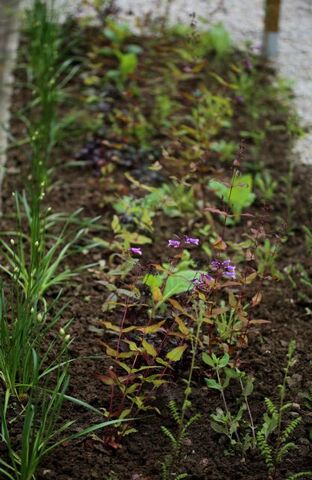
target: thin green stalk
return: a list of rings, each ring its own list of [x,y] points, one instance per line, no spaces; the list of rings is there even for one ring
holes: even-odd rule
[[[180,426],[178,434],[178,439],[180,439],[183,431],[184,425],[185,415],[187,410],[189,406],[189,398],[192,391],[191,385],[194,371],[196,362],[196,355],[198,350],[198,346],[200,338],[203,321],[203,313],[201,310],[199,313],[199,317],[197,321],[196,332],[194,340],[192,338],[192,355],[190,368],[188,377],[186,385],[185,394],[183,402],[181,411],[181,415]]]

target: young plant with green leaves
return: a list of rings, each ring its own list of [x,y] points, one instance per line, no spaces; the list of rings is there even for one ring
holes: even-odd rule
[[[172,478],[179,480],[188,476],[185,474],[177,474],[173,472],[178,466],[184,441],[192,424],[200,419],[201,415],[197,413],[192,415],[187,420],[186,415],[190,409],[192,404],[190,399],[192,392],[192,385],[194,370],[196,367],[196,358],[201,338],[202,331],[202,327],[204,323],[206,312],[206,304],[200,299],[198,303],[194,303],[193,307],[195,311],[195,324],[194,329],[189,330],[188,338],[191,343],[191,361],[188,375],[185,381],[185,388],[181,408],[179,409],[175,401],[170,401],[168,407],[171,415],[175,422],[177,427],[177,434],[174,433],[166,427],[162,425],[162,431],[166,437],[170,440],[171,448],[171,453],[167,455],[162,465],[162,480],[169,480]]]
[[[262,174],[258,173],[255,178],[255,185],[259,188],[261,195],[261,196],[264,200],[268,202],[272,201],[276,193],[276,192],[278,185],[277,181],[274,180],[270,172],[266,170],[262,173]]]
[[[294,340],[289,343],[287,355],[287,363],[284,371],[284,375],[282,384],[278,385],[279,397],[277,404],[267,397],[265,400],[266,412],[263,417],[263,422],[261,428],[257,433],[257,440],[258,446],[267,466],[269,474],[275,475],[279,466],[291,449],[296,448],[296,444],[289,439],[302,420],[303,419],[299,416],[289,421],[285,421],[285,413],[293,407],[293,402],[285,402],[287,390],[287,384],[290,369],[295,365],[296,361],[295,354],[296,344]]]
[[[211,180],[209,183],[209,188],[229,208],[233,215],[225,215],[225,221],[228,226],[236,224],[240,221],[244,209],[252,205],[256,198],[256,197],[252,190],[253,187],[252,176],[248,174],[240,176],[238,172],[234,171],[231,183],[227,185],[216,180]]]
[[[215,413],[211,414],[211,427],[217,432],[226,435],[230,442],[231,448],[237,448],[244,454],[250,448],[255,448],[256,444],[256,438],[254,422],[248,399],[253,390],[253,383],[254,379],[238,369],[229,366],[230,358],[226,352],[222,357],[217,357],[213,352],[210,356],[204,351],[202,357],[205,364],[214,370],[217,379],[211,378],[206,378],[206,383],[208,388],[219,391],[222,399],[223,409],[218,407]],[[240,386],[242,394],[242,402],[237,412],[233,414],[228,405],[226,398],[225,391],[229,386],[231,380],[237,380]],[[248,421],[245,420],[246,411],[248,415]]]
[[[66,330],[68,325],[62,326],[60,336],[56,336],[49,342],[49,346],[43,350],[42,346],[49,335],[59,322],[65,307],[57,307],[60,295],[49,306],[40,301],[33,304],[29,301],[14,278],[11,296],[6,302],[2,284],[0,290],[0,332],[1,336],[0,357],[0,377],[3,387],[17,398],[23,398],[34,385],[37,378],[41,379],[48,375],[59,364],[67,365],[66,352],[71,339]]]
[[[69,215],[58,213],[51,213],[49,209],[42,209],[35,213],[29,204],[25,194],[21,195],[14,194],[17,230],[12,232],[5,232],[0,239],[1,252],[7,263],[1,265],[0,269],[16,280],[31,305],[44,300],[47,290],[53,286],[62,284],[75,276],[77,273],[64,266],[65,260],[74,253],[88,250],[94,244],[85,241],[88,230],[93,228],[99,218],[88,220],[80,219],[81,209]],[[71,233],[71,225],[82,227]],[[11,236],[9,241],[3,237]]]
[[[118,89],[122,91],[128,81],[138,68],[139,56],[142,52],[142,48],[138,45],[129,43],[129,38],[133,35],[128,25],[126,24],[117,22],[112,19],[106,19],[106,24],[103,31],[105,37],[110,43],[110,45],[100,48],[94,45],[94,51],[98,50],[98,53],[102,56],[116,58],[118,64],[116,68],[110,68],[106,74],[105,81],[110,81],[114,82]]]
[[[283,274],[278,269],[276,264],[279,254],[280,248],[280,244],[276,242],[271,242],[269,238],[265,238],[263,243],[257,245],[255,256],[258,268],[258,274],[262,276],[269,275],[275,278],[280,280],[284,278]]]
[[[36,480],[38,468],[46,456],[62,444],[87,435],[116,423],[115,420],[100,422],[73,433],[75,420],[63,421],[62,416],[62,409],[65,401],[70,401],[90,410],[102,417],[101,412],[79,400],[66,395],[69,382],[68,367],[61,364],[43,382],[39,372],[39,366],[35,353],[33,357],[34,365],[34,373],[33,384],[25,401],[20,404],[11,403],[11,393],[8,389],[0,400],[1,426],[1,432],[0,437],[6,448],[7,457],[0,459],[0,472],[3,478],[10,480]],[[12,433],[16,428],[20,430],[20,442],[16,443],[16,440]],[[12,410],[14,415],[12,419]]]

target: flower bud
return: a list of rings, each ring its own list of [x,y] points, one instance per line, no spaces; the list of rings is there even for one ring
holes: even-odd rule
[[[64,329],[64,328],[61,327],[59,330],[59,333],[61,337],[64,337],[66,333]]]

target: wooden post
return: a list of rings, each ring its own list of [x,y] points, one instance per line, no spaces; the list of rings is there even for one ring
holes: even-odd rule
[[[265,21],[264,25],[263,46],[263,54],[268,60],[275,59],[278,55],[278,39],[279,25],[281,4],[281,0],[265,0]]]

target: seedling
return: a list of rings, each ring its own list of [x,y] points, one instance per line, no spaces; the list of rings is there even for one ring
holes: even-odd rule
[[[278,188],[278,182],[274,181],[269,171],[265,171],[265,172],[261,174],[257,174],[255,180],[255,184],[259,189],[264,200],[268,202],[272,201],[276,192],[277,186]]]
[[[234,215],[234,218],[227,218],[226,221],[227,225],[231,225],[240,221],[243,210],[248,207],[254,202],[256,197],[252,190],[252,175],[246,175],[240,176],[238,175],[233,178],[230,187],[216,180],[211,180],[209,183],[209,189],[213,191],[225,204],[229,206]]]
[[[290,421],[284,426],[284,420],[285,412],[293,406],[292,402],[285,403],[287,384],[289,370],[296,364],[295,351],[296,346],[295,341],[291,341],[288,346],[287,361],[283,381],[278,387],[279,393],[279,401],[278,405],[274,404],[269,398],[264,399],[267,411],[264,415],[262,427],[257,433],[257,440],[259,448],[267,466],[269,473],[275,475],[278,467],[290,450],[296,448],[296,444],[288,440],[303,418],[299,416]]]
[[[211,426],[217,432],[226,435],[230,442],[232,448],[237,447],[241,450],[243,454],[251,447],[255,447],[256,443],[255,430],[254,423],[249,404],[248,399],[253,390],[253,378],[249,377],[237,368],[229,368],[230,357],[226,352],[222,357],[218,357],[213,353],[209,356],[205,351],[202,356],[204,363],[213,369],[216,374],[217,379],[205,379],[208,388],[219,391],[221,396],[224,410],[218,407],[215,413],[211,415]],[[235,379],[239,382],[242,392],[243,402],[235,414],[231,412],[226,401],[225,390],[229,386],[231,379]],[[243,416],[247,410],[249,417],[249,426],[252,436],[247,432],[241,437],[239,430],[243,425]]]

